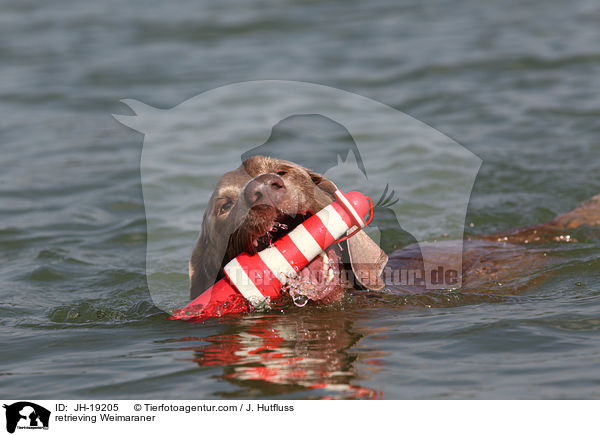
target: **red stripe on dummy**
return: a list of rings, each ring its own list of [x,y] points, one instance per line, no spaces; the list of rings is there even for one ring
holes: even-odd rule
[[[275,274],[277,273],[272,271],[269,268],[259,256],[255,255],[250,255],[246,253],[243,253],[237,257],[238,261],[250,279],[256,286],[264,297],[275,298],[279,296],[282,284]]]
[[[304,225],[306,229],[323,250],[324,250],[334,243],[337,239],[327,229],[325,225],[322,221],[318,216],[314,215],[309,220],[305,221]],[[312,218],[316,218],[313,221]]]
[[[286,235],[278,239],[274,244],[281,253],[296,272],[300,271],[300,270],[306,266],[309,262],[288,235]],[[308,218],[310,219],[315,216]]]

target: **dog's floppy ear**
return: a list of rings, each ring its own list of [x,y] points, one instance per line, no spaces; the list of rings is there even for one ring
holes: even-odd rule
[[[203,222],[201,233],[192,253],[189,263],[190,293],[191,299],[194,299],[215,283],[215,281],[219,274],[221,261],[214,253],[218,250],[209,240],[206,228],[207,216],[205,216]]]
[[[351,265],[356,280],[364,287],[373,290],[381,290],[386,285],[380,276],[388,261],[388,257],[382,249],[363,231],[360,231],[347,240],[348,251]],[[355,229],[349,229],[349,233]]]
[[[320,174],[314,172],[307,169],[307,171],[311,178],[314,184],[323,190],[331,195],[332,199],[335,198],[334,195],[337,190],[338,189],[334,183]]]

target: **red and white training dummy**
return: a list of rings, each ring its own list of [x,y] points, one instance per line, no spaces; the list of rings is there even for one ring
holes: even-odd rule
[[[282,295],[282,288],[288,279],[296,277],[301,270],[331,245],[339,241],[351,228],[356,227],[357,231],[365,227],[373,216],[372,199],[356,191],[345,194],[338,190],[335,194],[335,201],[304,221],[286,235],[280,238],[267,248],[253,255],[243,253],[232,260],[224,267],[225,277],[219,281],[183,308],[175,310],[171,318],[195,321],[201,321],[211,317],[217,317],[229,313],[244,313],[264,306]],[[365,222],[364,217],[370,211],[369,221]]]

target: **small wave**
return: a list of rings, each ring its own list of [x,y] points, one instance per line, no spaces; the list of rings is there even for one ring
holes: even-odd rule
[[[79,325],[84,324],[92,325],[105,324],[121,324],[125,322],[137,321],[165,314],[147,300],[142,300],[134,302],[123,303],[113,306],[109,306],[106,301],[98,302],[91,302],[87,301],[72,305],[62,305],[49,310],[47,318],[53,323],[64,324],[68,325],[73,324]]]

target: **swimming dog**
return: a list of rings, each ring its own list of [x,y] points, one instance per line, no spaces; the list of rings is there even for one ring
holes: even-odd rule
[[[204,214],[201,232],[189,262],[190,294],[192,300],[223,277],[223,267],[232,259],[243,252],[253,254],[262,250],[334,200],[335,184],[321,175],[292,162],[264,156],[254,156],[245,160],[240,167],[223,175],[215,188]],[[312,300],[321,303],[329,303],[340,299],[349,286],[357,286],[379,291],[385,287],[394,291],[413,293],[425,291],[424,266],[419,246],[415,243],[388,255],[364,232],[360,231],[342,244],[334,244],[306,266],[290,283]],[[571,212],[560,215],[548,223],[465,240],[462,256],[462,291],[475,291],[481,293],[516,293],[530,284],[520,280],[519,271],[539,267],[546,262],[544,250],[531,249],[529,245],[557,241],[568,241],[572,230],[583,225],[600,226],[600,195],[587,201]],[[397,277],[398,283],[381,278],[384,269],[392,271],[416,272],[415,277]],[[441,242],[432,255],[443,266],[447,257],[452,255]]]

